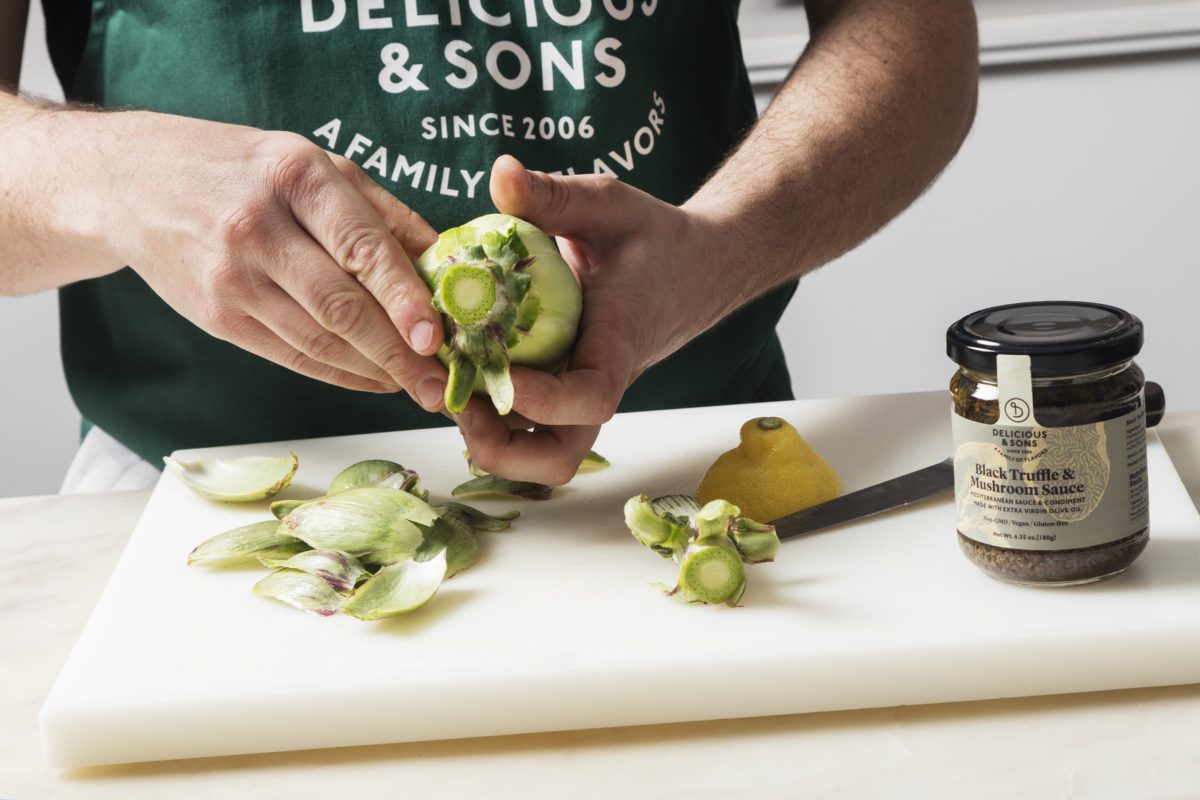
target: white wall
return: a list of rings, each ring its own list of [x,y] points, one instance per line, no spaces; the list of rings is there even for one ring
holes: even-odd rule
[[[21,298],[0,297],[0,496],[55,493],[78,440],[79,416],[68,394],[60,363],[56,296],[52,291]],[[61,99],[61,91],[50,64],[44,42],[41,2],[33,0],[25,49],[21,86],[28,93]]]
[[[1200,258],[1200,52],[1153,58],[1001,69],[985,72],[976,124],[961,152],[932,190],[892,225],[852,253],[803,280],[782,327],[797,396],[830,396],[944,388],[954,368],[944,354],[944,331],[951,322],[975,309],[1011,301],[1069,298],[1113,303],[1141,316],[1146,326],[1146,345],[1139,360],[1149,377],[1165,386],[1169,408],[1200,408],[1197,323]]]
[[[806,278],[781,327],[798,397],[813,397],[941,389],[953,369],[944,354],[944,329],[959,316],[987,305],[1016,300],[1065,298],[1109,301],[1139,314],[1147,325],[1147,346],[1140,361],[1149,375],[1165,385],[1171,408],[1200,408],[1200,375],[1195,368],[1196,270],[1200,262],[1200,52],[1174,56],[990,70],[983,79],[978,122],[959,157],[929,194],[886,230],[852,254]],[[0,496],[54,492],[69,458],[79,424],[60,372],[53,295],[0,301]],[[57,88],[44,53],[38,5],[35,1],[23,86],[43,94]]]

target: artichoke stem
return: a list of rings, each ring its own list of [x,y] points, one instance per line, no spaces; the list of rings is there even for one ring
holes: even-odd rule
[[[697,535],[697,541],[702,544],[729,544],[728,536],[735,520],[740,513],[738,507],[722,499],[718,499],[705,504],[696,515]]]
[[[745,562],[751,564],[769,562],[773,561],[780,547],[780,541],[774,527],[756,522],[746,518],[739,518],[734,523],[731,536],[736,547]]]

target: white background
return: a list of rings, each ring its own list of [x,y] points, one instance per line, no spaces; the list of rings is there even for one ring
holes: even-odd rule
[[[1200,377],[1197,373],[1196,271],[1200,261],[1200,51],[1175,54],[994,68],[984,72],[977,123],[962,151],[930,193],[884,231],[851,254],[805,279],[780,328],[798,397],[823,397],[944,388],[953,368],[944,355],[944,328],[963,314],[992,304],[1022,300],[1071,298],[1110,302],[1140,315],[1147,325],[1147,346],[1139,360],[1149,376],[1166,386],[1169,408],[1200,408]],[[55,492],[77,439],[79,418],[67,393],[59,359],[55,297],[47,293],[25,298],[0,298],[0,496]],[[54,95],[59,91],[44,50],[40,3],[33,4],[22,85],[29,92]]]

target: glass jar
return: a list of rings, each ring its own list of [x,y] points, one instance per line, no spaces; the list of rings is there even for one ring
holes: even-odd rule
[[[960,366],[951,381],[958,542],[967,558],[994,578],[1023,585],[1062,586],[1086,583],[1121,573],[1143,552],[1148,540],[1148,491],[1145,450],[1146,406],[1144,375],[1133,359],[1143,344],[1143,325],[1138,318],[1116,307],[1081,302],[1037,302],[992,307],[967,316],[948,328],[946,353]]]

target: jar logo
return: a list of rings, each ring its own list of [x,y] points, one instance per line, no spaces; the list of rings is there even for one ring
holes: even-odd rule
[[[1006,402],[1005,409],[1008,418],[1013,422],[1020,423],[1025,421],[1030,417],[1031,411],[1028,403],[1021,399],[1017,398],[1011,398]]]

